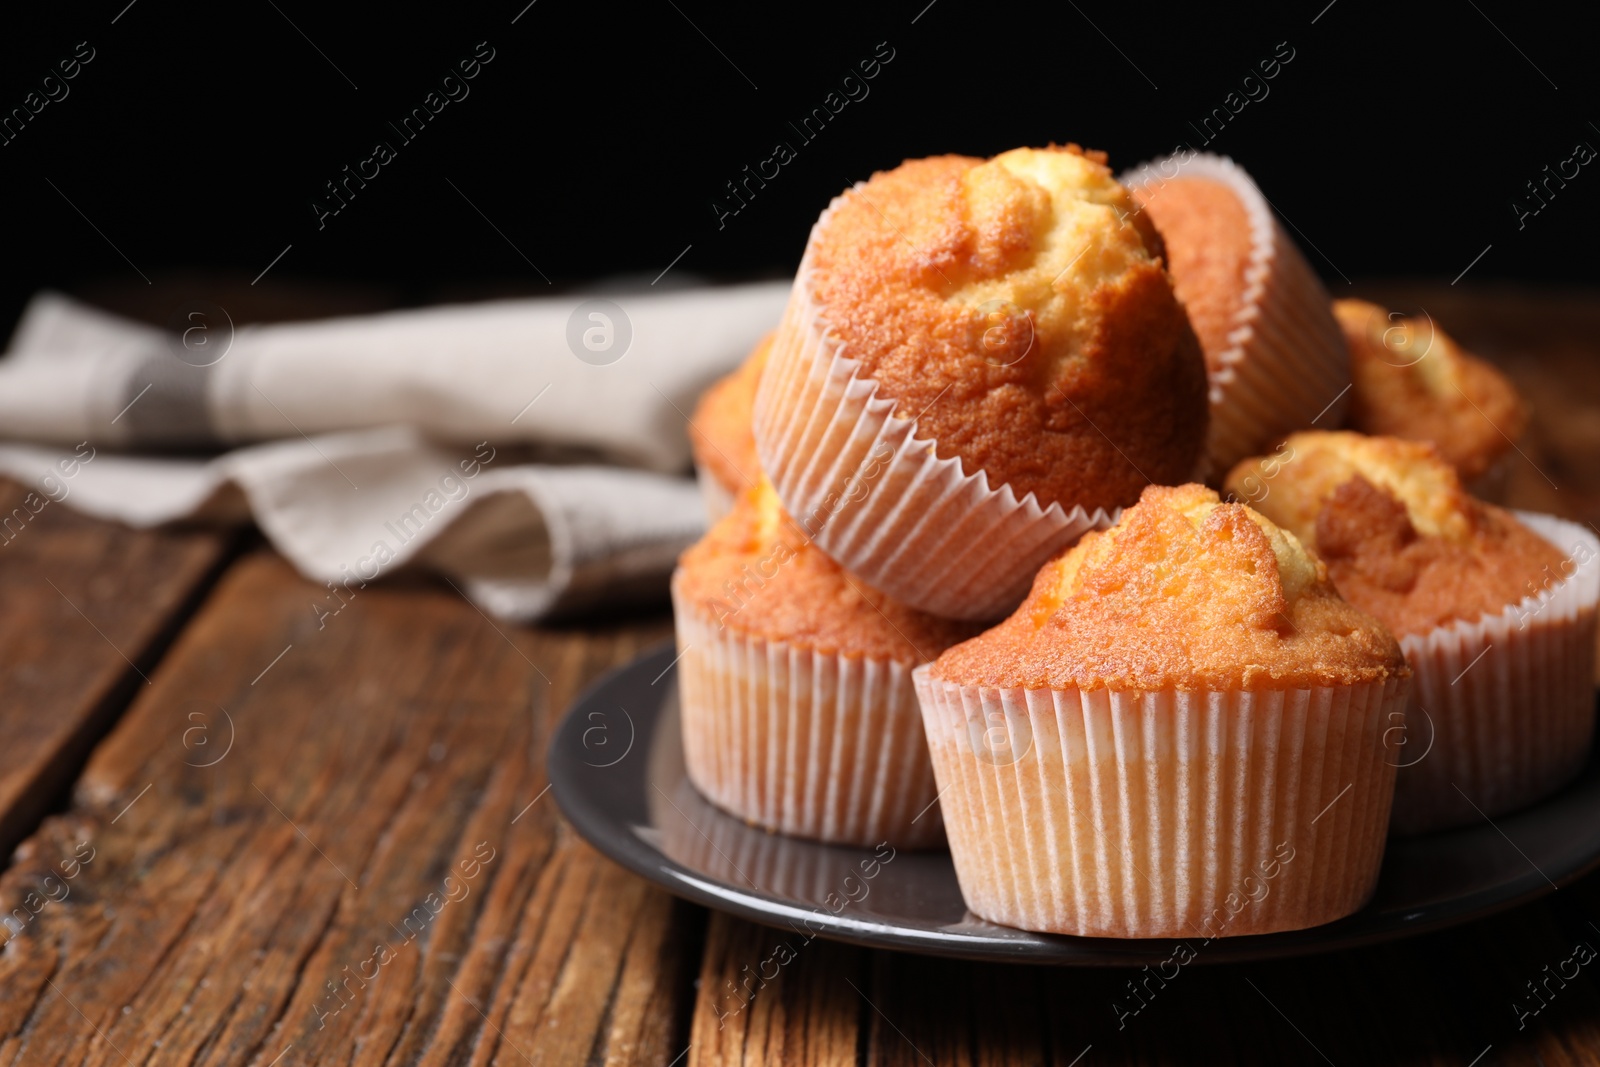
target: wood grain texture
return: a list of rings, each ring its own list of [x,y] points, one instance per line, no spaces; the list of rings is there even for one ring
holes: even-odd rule
[[[82,517],[39,493],[0,479],[0,663],[0,721],[4,722],[4,743],[0,745],[0,854],[7,852],[38,823],[47,805],[63,794],[96,740],[104,733],[151,661],[169,629],[223,557],[228,538],[214,533],[136,531]]]
[[[676,1054],[695,955],[692,913],[598,857],[562,824],[547,793],[542,757],[552,718],[590,677],[664,635],[663,624],[622,630],[532,634],[498,627],[446,589],[397,586],[361,590],[321,628],[311,606],[323,592],[265,553],[235,564],[86,769],[67,813],[47,819],[0,880],[0,904],[23,925],[0,954],[0,1062],[260,1064],[347,1063],[669,1063]]]
[[[852,987],[864,984],[864,950],[810,937],[803,930],[766,928],[718,913],[710,917],[690,1038],[688,1063],[719,1067],[741,1067],[748,1064],[780,1064],[819,1067],[854,1064],[857,1060],[863,1007]]]

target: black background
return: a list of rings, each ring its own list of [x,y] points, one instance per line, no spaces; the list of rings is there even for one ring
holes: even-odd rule
[[[115,1],[8,13],[0,42],[0,108],[9,111],[84,40],[96,56],[0,153],[6,267],[0,317],[10,323],[29,293],[45,285],[77,290],[194,275],[250,281],[290,244],[269,278],[367,283],[400,303],[544,287],[627,273],[652,278],[682,253],[672,278],[774,276],[794,267],[815,214],[849,182],[910,157],[950,151],[986,155],[1018,145],[1071,140],[1107,150],[1118,169],[1199,139],[1193,126],[1286,41],[1295,56],[1206,148],[1233,156],[1253,173],[1335,293],[1350,279],[1403,276],[1454,279],[1488,246],[1468,281],[1594,282],[1600,164],[1591,164],[1520,230],[1511,202],[1581,139],[1599,148],[1593,26],[1574,26],[1553,7],[1480,0],[1414,6],[1359,0],[1203,8],[1073,2],[1014,7],[983,0],[766,7],[683,0],[453,4],[441,10],[249,0],[226,7],[161,0]],[[413,108],[482,40],[495,56],[413,143],[403,145],[386,124]],[[895,57],[810,145],[787,125],[811,110],[882,41]],[[355,166],[383,138],[398,156],[320,231],[311,204],[345,165]],[[726,182],[768,156],[779,139],[795,145],[799,156],[720,229],[712,205]]]

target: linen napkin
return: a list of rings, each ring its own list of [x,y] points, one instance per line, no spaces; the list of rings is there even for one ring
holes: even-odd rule
[[[178,319],[172,332],[137,324],[47,292],[30,302],[0,363],[0,436],[29,443],[0,445],[0,471],[35,489],[16,515],[0,517],[0,548],[19,535],[34,510],[55,501],[99,517],[144,527],[182,520],[233,523],[254,518],[269,540],[306,576],[352,590],[408,564],[436,569],[487,612],[520,621],[660,596],[675,557],[704,528],[700,496],[688,478],[687,417],[701,389],[737,364],[781,315],[789,286],[777,283],[640,295],[614,294],[504,301],[232,330],[218,307]],[[246,445],[208,460],[150,454],[149,450]]]

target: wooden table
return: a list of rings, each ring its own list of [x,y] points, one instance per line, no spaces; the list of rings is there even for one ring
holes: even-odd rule
[[[971,965],[813,941],[741,1012],[718,1017],[722,991],[768,956],[783,934],[682,904],[602,859],[566,827],[548,793],[542,755],[553,726],[583,683],[671,633],[666,616],[536,630],[494,624],[447,588],[416,579],[372,586],[321,625],[313,607],[326,593],[248,537],[201,530],[134,532],[81,518],[52,502],[0,546],[0,845],[17,848],[0,881],[6,943],[0,954],[0,1064],[411,1064],[1057,1063],[1215,1063],[1600,1064],[1600,963],[1568,981],[1550,978],[1582,943],[1600,949],[1600,877],[1483,923],[1383,947],[1269,965],[1185,967],[1119,1027],[1113,1001],[1128,1005],[1136,972]],[[1506,290],[1387,284],[1364,290],[1425,307],[1464,341],[1505,365],[1539,408],[1512,490],[1512,502],[1600,523],[1600,292],[1543,295]],[[19,505],[21,489],[3,486],[0,514]]]

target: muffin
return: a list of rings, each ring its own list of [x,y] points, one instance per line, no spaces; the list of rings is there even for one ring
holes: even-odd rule
[[[1503,466],[1528,423],[1528,407],[1509,380],[1491,365],[1462,349],[1429,318],[1410,318],[1365,301],[1348,299],[1334,302],[1333,311],[1343,331],[1351,355],[1353,383],[1346,427],[1362,433],[1431,442],[1467,483],[1480,483]],[[1491,488],[1493,481],[1473,489]]]
[[[1572,778],[1586,761],[1594,726],[1595,605],[1600,596],[1600,542],[1584,527],[1548,516],[1510,512],[1469,497],[1452,467],[1431,444],[1321,431],[1290,436],[1269,478],[1256,460],[1239,465],[1228,478],[1228,487],[1316,549],[1342,596],[1382,621],[1397,637],[1416,676],[1405,735],[1390,758],[1400,766],[1394,816],[1396,832],[1417,833],[1494,817],[1540,799]]]
[[[1149,163],[1122,177],[1165,241],[1173,285],[1189,316],[1204,352],[1210,387],[1210,430],[1206,448],[1208,476],[1221,477],[1236,461],[1265,450],[1289,432],[1319,423],[1330,428],[1339,426],[1350,376],[1350,360],[1321,282],[1274,216],[1269,204],[1246,172],[1225,157],[1186,152]]]
[[[737,494],[754,485],[760,476],[760,465],[756,453],[752,427],[752,416],[755,394],[773,337],[769,332],[757,345],[738,369],[716,382],[703,394],[689,422],[689,433],[697,479],[710,521],[714,522],[727,512]]]
[[[988,161],[955,155],[911,161],[856,186],[834,201],[814,228],[756,397],[755,431],[758,453],[785,506],[828,554],[873,586],[914,607],[949,617],[992,620],[1016,605],[1040,565],[1086,530],[1105,525],[1149,483],[1183,480],[1197,463],[1206,423],[1205,374],[1198,344],[1162,266],[1160,239],[1104,165],[1104,156],[1071,146],[1009,151]]]
[[[764,481],[739,496],[732,510],[682,556],[672,581],[685,761],[691,782],[713,803],[750,823],[775,831],[837,843],[920,847],[938,844],[943,836],[932,776],[910,671],[973,632],[972,626],[920,613],[859,582],[809,542]]]
[[[1408,672],[1398,646],[1382,625],[1339,598],[1321,563],[1294,538],[1245,505],[1222,503],[1214,491],[1191,485],[1149,488],[1113,529],[1093,534],[1040,570],[1027,601],[998,627],[952,648],[914,673],[958,881],[969,909],[985,919],[1038,931],[1106,937],[1217,937],[1301,928],[1337,919],[1361,907],[1377,884],[1396,771],[1385,757],[1383,732],[1403,709]]]

